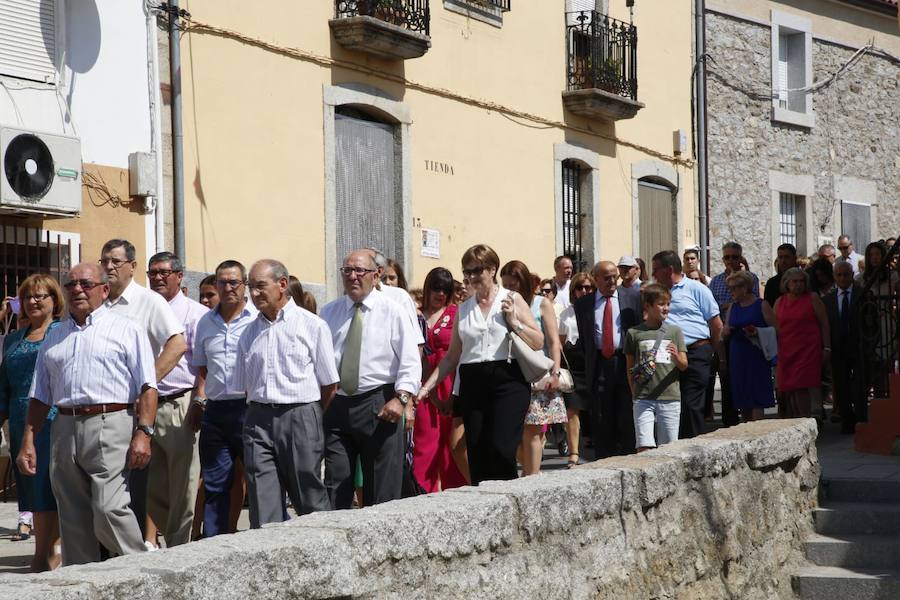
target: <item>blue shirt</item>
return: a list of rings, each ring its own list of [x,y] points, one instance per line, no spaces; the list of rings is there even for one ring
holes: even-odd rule
[[[727,286],[727,274],[724,272],[715,276],[710,280],[709,287],[721,311],[724,306],[732,301],[732,296]],[[757,276],[751,272],[750,274],[753,280],[752,287],[750,291],[754,297],[759,297],[759,281]]]
[[[210,401],[235,399],[244,397],[243,393],[227,393],[234,374],[239,340],[245,329],[256,319],[258,312],[248,301],[241,312],[227,324],[221,316],[219,310],[220,305],[206,314],[199,320],[194,337],[192,365],[196,367],[206,367],[207,373],[205,384],[205,393]]]
[[[684,336],[685,344],[689,345],[699,340],[710,339],[710,333],[708,321],[720,314],[719,308],[713,295],[709,288],[699,282],[683,276],[681,281],[673,285],[670,291],[672,296],[669,316],[665,323],[680,326]]]

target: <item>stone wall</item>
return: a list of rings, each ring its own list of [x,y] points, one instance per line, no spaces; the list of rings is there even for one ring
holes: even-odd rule
[[[736,240],[742,244],[752,270],[765,277],[774,273],[772,210],[768,174],[770,170],[814,177],[813,240],[817,243],[820,236],[837,240],[841,203],[835,198],[834,176],[857,178],[875,182],[877,190],[878,239],[900,234],[900,114],[900,65],[881,56],[867,55],[835,83],[813,94],[815,125],[811,130],[772,122],[770,98],[754,96],[755,92],[771,93],[770,27],[707,11],[707,49],[712,58],[708,80],[708,133],[711,272],[723,271],[720,248],[725,241]],[[812,54],[814,81],[821,81],[837,71],[855,50],[814,39]]]
[[[0,577],[0,597],[21,600],[91,599],[254,600],[289,598],[734,598],[751,599],[792,598],[789,572],[802,561],[801,542],[811,531],[819,472],[815,446],[815,420],[767,420],[723,430],[694,440],[685,440],[639,455],[602,460],[579,468],[388,503],[368,509],[315,514],[258,530],[224,536],[150,554],[122,557],[99,564],[69,567],[44,575]]]

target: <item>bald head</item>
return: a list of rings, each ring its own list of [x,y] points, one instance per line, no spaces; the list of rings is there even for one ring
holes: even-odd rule
[[[616,264],[610,261],[601,261],[596,264],[592,270],[592,277],[594,278],[597,289],[600,294],[606,296],[612,295],[615,291],[617,287],[619,273]]]
[[[65,286],[67,297],[67,305],[72,317],[78,325],[83,325],[88,315],[100,307],[109,295],[109,288],[107,275],[105,270],[95,263],[79,263],[69,271]]]
[[[100,283],[107,283],[108,279],[107,275],[103,268],[98,263],[90,262],[83,262],[77,264],[71,268],[67,276],[67,280],[70,281],[77,279],[84,279],[89,277],[94,281]]]

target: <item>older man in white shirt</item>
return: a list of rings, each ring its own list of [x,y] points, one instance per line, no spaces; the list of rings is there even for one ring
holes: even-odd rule
[[[157,395],[152,351],[146,333],[133,322],[110,312],[103,304],[109,292],[105,275],[96,264],[79,264],[72,269],[65,284],[71,318],[48,333],[38,355],[26,426],[17,465],[25,475],[35,474],[36,460],[34,441],[52,407],[59,411],[52,428],[50,475],[58,505],[64,566],[100,561],[100,544],[116,555],[145,552],[141,533],[129,503],[128,470],[145,468],[150,459]]]
[[[401,492],[404,452],[402,416],[421,383],[421,363],[418,352],[416,330],[400,306],[375,289],[378,270],[371,251],[358,249],[345,258],[341,271],[346,295],[326,305],[320,313],[330,328],[340,377],[339,393],[325,414],[326,444],[326,483],[335,508],[348,508],[352,505],[354,464],[360,456],[363,472],[363,499],[366,506],[399,498]]]
[[[299,515],[332,508],[320,474],[325,442],[322,426],[323,409],[334,396],[338,377],[327,325],[314,314],[297,306],[289,294],[289,274],[283,263],[266,258],[254,264],[249,275],[251,299],[259,311],[257,319],[246,328],[239,341],[232,390],[246,394],[249,404],[246,414],[243,441],[250,507],[250,520],[252,528],[284,520],[282,484],[286,490],[295,510]]]

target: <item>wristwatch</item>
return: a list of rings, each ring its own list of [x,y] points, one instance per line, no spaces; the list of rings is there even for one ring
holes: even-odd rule
[[[201,408],[205,409],[208,401],[208,399],[204,397],[194,397],[190,402],[195,403],[201,406]]]
[[[406,406],[412,399],[412,394],[404,391],[397,392],[397,397],[403,406]]]
[[[151,438],[155,435],[155,429],[152,425],[138,424],[135,429],[137,431],[141,431]]]

